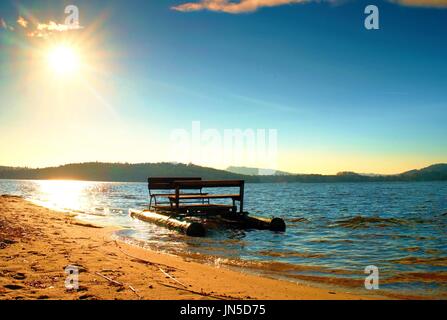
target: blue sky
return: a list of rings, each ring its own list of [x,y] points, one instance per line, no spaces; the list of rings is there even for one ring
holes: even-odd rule
[[[171,160],[162,149],[169,144],[169,133],[174,128],[191,128],[191,121],[200,121],[203,128],[271,128],[278,129],[279,169],[300,172],[333,173],[344,170],[391,173],[439,162],[447,162],[447,89],[447,3],[440,7],[403,5],[384,1],[369,1],[313,2],[262,7],[253,12],[229,13],[205,10],[182,12],[171,8],[187,1],[1,1],[0,16],[6,24],[15,26],[15,31],[0,30],[1,95],[0,116],[0,135],[17,137],[13,145],[11,139],[1,141],[0,165],[44,166],[77,161],[121,161],[138,162]],[[56,118],[39,131],[35,118],[29,116],[31,96],[27,100],[23,79],[30,72],[15,54],[29,45],[25,36],[18,36],[17,16],[30,20],[63,22],[65,4],[76,4],[80,11],[80,23],[94,40],[89,49],[91,55],[100,52],[105,72],[96,78],[96,91],[108,111],[88,118],[80,117],[70,122],[69,126],[75,126],[65,136],[58,125],[53,131],[47,129],[54,122],[62,122],[62,118]],[[380,30],[364,29],[364,7],[369,4],[378,5],[380,12]],[[116,133],[111,127],[117,128],[121,139],[105,142]],[[35,129],[32,142],[27,134],[30,123]],[[76,137],[76,130],[89,131],[89,136]],[[96,140],[87,138],[98,133],[101,137]],[[55,131],[61,135],[59,140],[54,138]]]

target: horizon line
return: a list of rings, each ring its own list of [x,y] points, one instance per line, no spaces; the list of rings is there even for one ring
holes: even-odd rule
[[[95,164],[109,164],[132,165],[155,164],[162,164],[183,165],[187,166],[190,165],[205,168],[217,170],[242,175],[249,175],[251,174],[235,173],[227,170],[231,167],[248,169],[269,170],[276,172],[280,171],[289,175],[320,175],[327,176],[336,175],[342,173],[353,173],[361,175],[367,175],[390,176],[402,174],[402,173],[414,170],[420,170],[431,166],[438,165],[447,164],[447,162],[432,163],[430,165],[405,171],[395,173],[391,173],[385,174],[386,173],[362,172],[357,172],[350,170],[342,170],[338,172],[333,174],[315,173],[303,173],[289,172],[284,170],[278,169],[270,169],[253,167],[241,166],[237,166],[231,165],[224,169],[220,169],[218,168],[205,166],[193,163],[185,163],[172,161],[150,162],[115,162],[93,161],[87,161],[83,162],[75,162],[62,164],[58,165],[54,165],[38,167],[18,166],[4,165],[0,165],[0,168],[4,167],[5,168],[23,169],[34,170],[39,170],[53,168],[57,168],[72,165]]]

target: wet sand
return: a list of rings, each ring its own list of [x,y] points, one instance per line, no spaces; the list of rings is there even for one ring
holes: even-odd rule
[[[0,299],[172,299],[346,299],[371,299],[369,297],[320,288],[248,274],[191,261],[187,259],[144,249],[113,240],[113,228],[102,228],[76,220],[75,215],[57,212],[35,205],[18,197],[8,196],[0,196]],[[65,286],[66,277],[65,268],[73,264],[79,268],[79,290],[67,290]]]

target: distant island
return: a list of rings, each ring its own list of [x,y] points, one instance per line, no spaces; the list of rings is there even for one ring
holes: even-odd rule
[[[41,168],[5,167],[0,166],[0,179],[14,179],[35,180],[60,179],[75,180],[129,182],[144,182],[150,176],[199,176],[205,179],[243,179],[248,182],[261,183],[275,182],[279,183],[296,182],[367,182],[390,181],[447,181],[447,164],[437,164],[417,170],[413,170],[393,175],[384,175],[360,174],[353,172],[341,172],[335,175],[309,174],[274,174],[270,175],[248,174],[243,174],[190,164],[158,163],[145,163],[137,164],[91,162],[89,163],[68,164],[56,167]]]

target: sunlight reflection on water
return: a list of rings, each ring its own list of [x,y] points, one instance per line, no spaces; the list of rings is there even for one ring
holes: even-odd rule
[[[52,208],[59,209],[68,210],[89,205],[85,203],[86,199],[84,193],[88,193],[88,189],[92,187],[95,184],[91,182],[77,181],[55,180],[42,180],[40,181],[36,181],[36,189],[38,189],[40,194],[40,201],[45,202],[47,206],[51,206]]]

